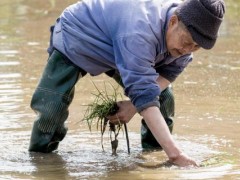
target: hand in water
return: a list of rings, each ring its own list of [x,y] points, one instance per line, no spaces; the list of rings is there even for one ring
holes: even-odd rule
[[[187,167],[189,166],[198,167],[198,164],[192,159],[185,154],[184,153],[180,153],[177,157],[173,158],[171,158],[170,157],[169,162],[176,165],[180,167]]]

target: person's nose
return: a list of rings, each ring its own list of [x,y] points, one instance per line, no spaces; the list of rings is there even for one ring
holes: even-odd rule
[[[194,45],[189,45],[184,47],[183,47],[181,51],[183,55],[184,54],[188,54],[193,52],[194,50]]]
[[[184,55],[188,53],[188,49],[184,47],[181,49],[180,50],[181,55]]]

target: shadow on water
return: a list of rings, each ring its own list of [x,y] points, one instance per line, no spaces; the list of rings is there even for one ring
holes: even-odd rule
[[[53,23],[64,7],[76,1],[73,0],[48,0],[44,1],[16,0],[1,0],[0,5],[0,128],[0,179],[125,179],[240,179],[240,162],[239,157],[240,149],[239,144],[240,118],[240,81],[240,40],[240,24],[238,20],[240,3],[232,0],[227,1],[227,14],[220,33],[220,37],[216,46],[212,51],[201,51],[195,54],[194,62],[186,70],[173,85],[176,99],[176,120],[174,132],[174,137],[183,150],[199,162],[202,167],[183,169],[166,164],[167,157],[162,151],[143,152],[140,145],[140,118],[137,114],[129,124],[129,131],[131,154],[128,156],[125,137],[120,134],[119,139],[118,156],[112,156],[108,132],[104,138],[104,152],[102,151],[101,144],[100,132],[94,130],[90,133],[85,123],[80,122],[84,112],[83,105],[93,101],[90,90],[94,88],[89,82],[89,75],[77,85],[75,98],[70,109],[71,114],[68,120],[69,133],[61,144],[57,152],[49,154],[31,153],[27,152],[32,123],[36,115],[29,109],[29,103],[47,58],[46,49],[48,45],[49,32],[48,28]],[[94,78],[94,82],[101,83],[109,80],[104,76]]]

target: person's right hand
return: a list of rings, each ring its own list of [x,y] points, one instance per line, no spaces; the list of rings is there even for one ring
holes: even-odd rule
[[[118,103],[117,101],[118,108],[119,108],[117,113],[111,116],[106,117],[114,124],[118,124],[120,120],[121,123],[128,123],[136,113],[137,112],[135,107],[134,106],[131,102],[132,101],[119,101]]]
[[[170,157],[169,162],[176,165],[180,167],[187,167],[189,166],[198,167],[198,165],[195,161],[195,160],[192,159],[185,154],[184,153],[180,153],[177,157],[173,158],[171,158]]]

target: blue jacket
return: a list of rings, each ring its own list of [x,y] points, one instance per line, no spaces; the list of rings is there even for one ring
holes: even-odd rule
[[[178,76],[192,59],[192,55],[186,55],[177,59],[170,56],[167,51],[166,45],[165,34],[168,22],[170,17],[174,12],[177,6],[182,1],[174,0],[83,0],[66,8],[56,22],[53,34],[53,46],[70,59],[73,63],[92,75],[98,75],[104,72],[114,69],[120,73],[125,89],[125,93],[131,100],[139,112],[145,108],[152,106],[159,106],[158,97],[161,92],[156,80],[160,74],[171,82]]]

